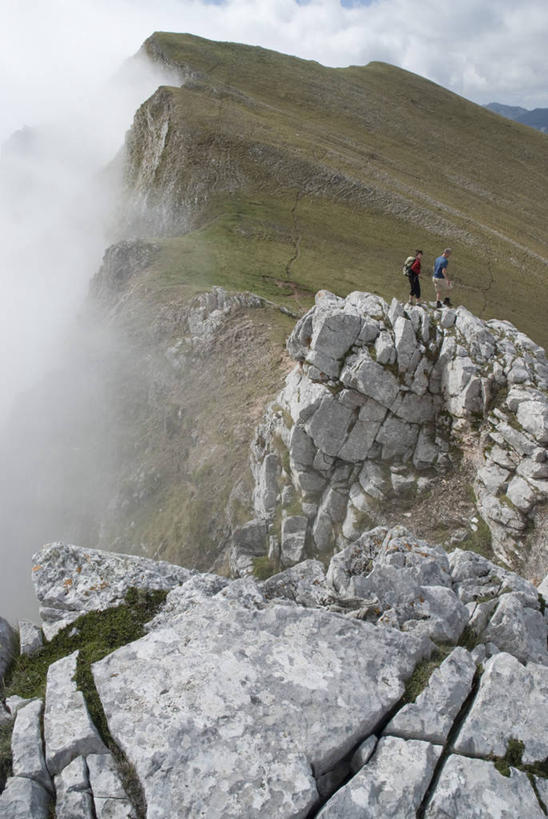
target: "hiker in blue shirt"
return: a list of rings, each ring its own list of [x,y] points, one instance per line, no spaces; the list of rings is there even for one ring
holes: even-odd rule
[[[447,293],[451,287],[451,283],[446,274],[448,265],[448,259],[452,252],[450,248],[445,248],[441,256],[434,261],[433,276],[433,282],[436,293],[436,307],[440,308],[443,306],[452,306],[451,302]]]

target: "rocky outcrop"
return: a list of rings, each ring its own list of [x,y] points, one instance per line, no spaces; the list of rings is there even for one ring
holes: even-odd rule
[[[473,553],[457,549],[448,554],[400,527],[372,529],[332,558],[327,569],[318,560],[307,560],[261,582],[249,577],[233,580],[210,574],[171,571],[163,564],[157,574],[173,579],[171,590],[140,638],[121,646],[90,666],[107,729],[93,724],[83,691],[77,690],[77,651],[54,662],[48,672],[43,739],[40,728],[41,701],[10,697],[7,703],[17,714],[12,740],[13,774],[0,798],[0,812],[7,816],[46,816],[53,797],[57,816],[144,817],[187,815],[266,817],[424,815],[451,817],[492,815],[496,805],[514,815],[542,816],[546,785],[548,674],[547,627],[543,599],[531,583]],[[36,587],[53,586],[56,572],[62,585],[67,565],[84,566],[90,551],[57,545],[37,555]],[[94,592],[87,579],[71,588],[73,611],[89,612],[105,607],[104,589]],[[93,565],[113,580],[119,575],[124,556],[95,552]],[[137,576],[144,591],[157,589],[158,576],[151,571]],[[120,781],[130,770],[134,779],[131,793]],[[504,610],[505,628],[500,630],[499,611]]]
[[[167,590],[187,580],[193,572],[166,562],[125,555],[111,555],[99,550],[84,550],[68,545],[55,543],[47,545],[39,554],[34,556],[33,579],[40,608],[44,634],[50,639],[63,628],[72,623],[83,614],[92,610],[99,611],[122,603],[129,589]]]
[[[401,515],[402,509],[410,509],[411,526],[420,503],[431,529],[453,515],[458,498],[444,489],[451,476],[466,469],[469,484],[460,486],[461,499],[469,495],[467,512],[446,536],[453,542],[478,540],[482,534],[483,545],[509,566],[525,565],[536,578],[545,574],[547,557],[544,511],[548,493],[548,366],[543,350],[507,322],[479,320],[463,307],[438,311],[429,308],[405,306],[394,300],[390,306],[377,296],[356,292],[343,299],[321,290],[314,306],[298,323],[288,341],[288,352],[297,363],[283,390],[269,408],[252,447],[252,466],[255,482],[255,519],[268,527],[267,537],[245,551],[233,546],[232,570],[239,575],[253,570],[255,555],[268,554],[273,564],[284,567],[307,557],[342,549],[373,524],[391,521],[390,511]]]

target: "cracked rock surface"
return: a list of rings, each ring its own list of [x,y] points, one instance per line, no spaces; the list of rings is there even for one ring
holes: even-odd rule
[[[548,368],[544,351],[508,322],[482,321],[463,307],[445,311],[386,302],[370,293],[353,292],[344,299],[320,290],[314,307],[298,322],[286,345],[297,365],[287,378],[285,387],[267,410],[252,447],[255,521],[267,526],[267,537],[256,541],[253,555],[234,539],[230,565],[237,576],[252,572],[255,557],[265,555],[280,568],[346,547],[374,524],[393,525],[404,500],[412,526],[435,533],[437,516],[449,548],[459,541],[480,542],[508,567],[521,567],[537,581],[548,572],[548,551],[544,508],[548,495]],[[299,520],[299,548],[295,550],[295,534],[286,521]],[[467,477],[449,484],[456,488],[444,489],[456,471]]]
[[[547,637],[547,622],[536,586],[481,556],[456,549],[449,553],[398,526],[372,528],[332,557],[328,566],[310,558],[261,582],[249,577],[232,580],[211,574],[185,573],[146,627],[144,636],[113,651],[90,667],[117,754],[108,753],[75,680],[76,652],[51,664],[48,675],[43,742],[39,728],[40,702],[11,697],[6,706],[18,715],[12,743],[15,770],[0,798],[0,816],[47,816],[52,795],[58,816],[140,819],[182,815],[220,817],[440,817],[543,816],[548,728],[548,664],[535,661],[538,644]],[[62,547],[48,547],[37,557],[54,587],[56,569],[64,578]],[[72,590],[71,604],[76,612],[89,604],[89,588],[84,584]],[[115,576],[121,556],[101,553],[100,573]],[[88,551],[67,546],[68,557],[80,565]],[[133,778],[132,788],[124,791],[119,759]],[[145,801],[132,801],[139,790]],[[151,572],[151,589],[158,578]]]

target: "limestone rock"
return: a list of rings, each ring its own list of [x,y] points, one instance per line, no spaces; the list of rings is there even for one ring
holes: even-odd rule
[[[89,549],[81,549],[77,547],[58,543],[46,545],[34,556],[33,579],[46,638],[50,639],[65,626],[73,622],[81,615],[93,610],[102,610],[122,603],[128,590],[133,587],[151,590],[167,590],[183,582],[191,576],[191,571],[165,562]]]
[[[91,754],[86,759],[90,785],[93,796],[96,819],[133,819],[134,813],[130,802],[120,780],[117,768],[110,754],[95,755]]]
[[[14,656],[15,656],[17,641],[16,633],[10,624],[4,618],[0,617],[0,681],[2,679]]]
[[[525,401],[519,404],[517,411],[517,418],[522,427],[534,437],[540,444],[548,444],[548,407],[545,400],[535,400],[533,401]]]
[[[484,757],[492,755],[503,757],[506,752],[509,740],[514,739],[524,742],[523,763],[527,764],[544,760],[548,755],[548,710],[546,706],[548,694],[548,667],[530,663],[525,667],[514,657],[506,653],[500,653],[487,660],[477,696],[454,744],[455,752]]]
[[[14,776],[26,777],[35,780],[47,790],[52,790],[52,782],[45,763],[42,742],[41,720],[42,712],[42,700],[33,700],[18,710],[14,725],[11,743],[13,760],[12,765]]]
[[[315,447],[328,455],[336,456],[346,437],[353,414],[352,410],[330,395],[327,395],[322,401],[318,409],[307,423],[305,429],[314,442]]]
[[[510,482],[507,491],[507,496],[512,503],[522,512],[528,512],[536,502],[537,496],[532,486],[526,480],[516,475]]]
[[[373,360],[365,350],[352,362],[348,362],[342,372],[340,378],[341,382],[347,387],[356,389],[364,395],[373,399],[388,409],[397,397],[399,390],[398,382],[391,372]]]
[[[352,773],[355,773],[359,770],[369,761],[375,750],[378,741],[376,735],[371,735],[359,745],[352,757],[350,767]]]
[[[383,737],[379,742],[372,758],[353,778],[330,799],[318,814],[318,819],[375,819],[392,816],[404,819],[414,819],[428,787],[442,749],[432,744],[413,740],[405,740],[393,737]]]
[[[323,611],[267,602],[250,580],[235,582],[179,619],[116,651],[93,666],[93,673],[112,735],[136,769],[149,805],[154,805],[158,815],[197,814],[202,811],[209,816],[305,816],[318,798],[314,778],[330,771],[364,735],[368,734],[403,692],[402,680],[428,648],[423,641]],[[135,709],[138,702],[147,703],[145,708]]]
[[[373,565],[373,559],[379,552],[386,536],[388,530],[384,527],[377,527],[361,536],[357,541],[340,552],[334,555],[330,562],[326,577],[328,585],[341,596],[356,597],[356,589],[353,583],[353,578],[365,575],[370,571]]]
[[[435,640],[456,642],[468,621],[469,613],[452,590],[448,559],[440,547],[433,547],[415,538],[404,527],[395,527],[391,530],[376,529],[367,534],[362,542],[357,542],[332,559],[333,567],[328,570],[327,580],[341,595],[376,601],[379,614],[390,612],[390,621],[392,625],[406,631],[426,635]],[[379,547],[380,536],[383,532],[385,537]]]
[[[43,641],[42,632],[40,628],[30,621],[24,620],[20,620],[18,624],[19,627],[20,654],[29,656],[42,647]]]
[[[375,351],[376,361],[380,364],[393,364],[396,359],[396,350],[391,335],[385,330],[379,333],[375,342]]]
[[[230,580],[217,575],[204,573],[197,573],[191,577],[186,582],[169,592],[164,604],[154,618],[144,626],[147,631],[159,628],[178,619],[183,619],[189,610],[196,607],[229,586]]]
[[[465,603],[479,599],[494,598],[505,592],[517,592],[526,605],[533,607],[538,604],[538,593],[533,584],[516,574],[494,564],[486,558],[474,552],[456,548],[448,556],[454,587],[460,599]]]
[[[292,373],[277,401],[298,427],[288,434],[282,416],[268,430],[253,473],[260,476],[259,463],[283,441],[290,451],[288,478],[297,491],[297,501],[317,503],[318,496],[332,489],[336,458],[354,467],[347,483],[336,487],[349,501],[340,522],[320,508],[309,519],[313,552],[345,547],[361,534],[367,515],[369,526],[387,519],[394,496],[408,495],[412,505],[421,471],[431,470],[433,481],[453,464],[455,447],[464,451],[468,464],[472,465],[471,451],[482,455],[473,483],[478,514],[489,528],[493,551],[502,562],[510,566],[518,555],[535,566],[535,575],[546,570],[543,502],[548,498],[548,399],[545,376],[548,369],[543,351],[507,322],[484,322],[462,307],[440,312],[410,307],[393,300],[389,307],[381,298],[364,293],[353,293],[343,300],[326,293],[296,328],[287,347],[296,360],[310,362]],[[366,498],[357,503],[350,493],[359,473]],[[279,513],[280,493],[266,516],[273,521]],[[474,427],[476,421],[489,426],[489,439]],[[390,465],[392,480],[373,474]],[[266,511],[257,498],[254,509],[260,516]],[[406,481],[397,469],[404,463],[407,467]],[[510,386],[507,397],[498,394]],[[361,328],[355,337],[353,323]]]
[[[56,816],[60,819],[96,819],[93,813],[93,803],[89,788],[89,782],[86,762],[83,757],[78,756],[55,777],[56,807]]]
[[[51,799],[49,793],[37,782],[26,777],[13,776],[8,779],[5,789],[0,796],[0,815],[6,819],[49,819],[49,808]]]
[[[310,344],[311,350],[307,357],[308,362],[315,363],[314,352],[318,353],[336,363],[345,355],[359,335],[362,327],[362,320],[358,315],[336,310],[322,311],[314,313],[312,335]],[[330,374],[338,375],[339,367],[335,367],[335,372]]]
[[[511,767],[509,777],[502,776],[496,769],[492,762],[451,755],[446,762],[430,803],[425,812],[426,819],[459,819],[464,816],[468,819],[485,819],[496,816],[501,818],[527,817],[531,819],[542,819],[544,814],[539,805],[526,774]]]
[[[400,315],[395,321],[394,324],[395,345],[397,353],[398,368],[401,372],[409,369],[415,355],[417,343],[414,329],[411,321]]]
[[[455,719],[471,689],[472,683],[476,670],[476,666],[469,653],[463,648],[457,647],[432,674],[425,690],[419,694],[415,702],[404,706],[395,716],[386,727],[385,734],[408,738],[418,739],[436,743],[444,744]]]
[[[333,603],[335,599],[327,584],[324,569],[322,563],[316,560],[307,560],[295,566],[273,576],[264,581],[261,585],[261,592],[267,600],[282,600],[291,601],[305,607],[314,607],[327,606]]]
[[[46,747],[46,761],[49,772],[53,777],[78,756],[93,753],[106,753],[106,749],[89,716],[83,695],[77,688],[74,678],[78,651],[52,664],[49,668],[47,676],[46,699],[44,718],[44,731]]]
[[[291,566],[301,562],[304,558],[308,525],[308,520],[305,516],[295,515],[287,517],[282,520],[281,541],[281,561],[283,566]]]
[[[535,608],[524,605],[518,593],[508,593],[501,596],[496,609],[482,635],[483,641],[495,643],[500,650],[508,652],[523,662],[533,662],[548,665],[548,657],[547,644],[548,631],[546,622],[542,614]]]

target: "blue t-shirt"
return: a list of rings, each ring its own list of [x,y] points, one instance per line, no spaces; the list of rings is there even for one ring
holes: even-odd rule
[[[444,272],[448,265],[448,258],[442,255],[436,259],[434,263],[434,269],[433,278],[444,278]]]

